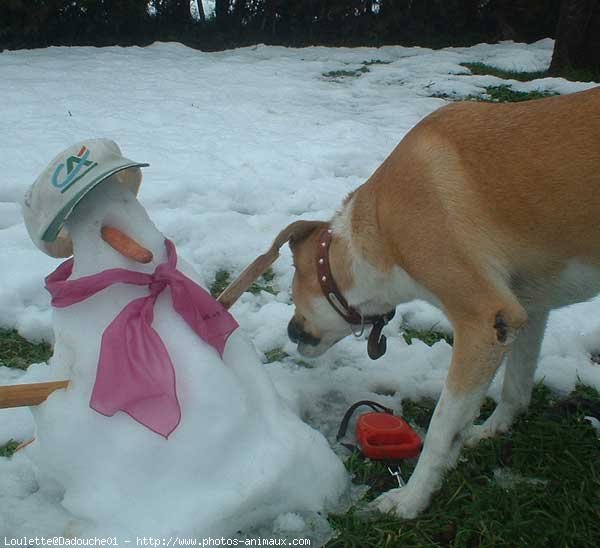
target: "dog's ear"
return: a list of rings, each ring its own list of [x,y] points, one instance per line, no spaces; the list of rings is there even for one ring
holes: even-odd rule
[[[282,230],[276,238],[268,251],[257,258],[220,294],[217,300],[226,308],[230,308],[237,300],[251,285],[258,278],[272,265],[279,256],[279,252],[282,246],[287,242],[292,246],[296,245],[304,239],[314,230],[319,227],[323,228],[327,226],[327,222],[317,221],[295,221]]]
[[[294,250],[297,246],[299,244],[312,234],[312,232],[318,229],[324,229],[330,224],[322,221],[296,221],[284,229],[280,235],[281,237],[284,231],[288,231],[289,236],[287,240],[292,250]]]

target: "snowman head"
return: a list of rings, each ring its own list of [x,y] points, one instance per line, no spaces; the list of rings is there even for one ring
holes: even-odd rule
[[[135,162],[123,157],[117,143],[108,139],[90,139],[73,145],[55,157],[26,193],[23,202],[23,212],[27,229],[35,245],[50,256],[57,257],[69,257],[73,251],[73,244],[71,236],[65,224],[81,201],[100,184],[109,182],[127,188],[132,196],[136,195],[141,183],[142,176],[140,168],[149,164]]]
[[[131,267],[131,263],[123,258],[141,263],[150,263],[153,259],[153,253],[141,244],[164,251],[164,237],[155,228],[146,211],[129,187],[111,176],[105,183],[90,190],[73,211],[64,225],[71,239],[76,260],[91,265],[101,265],[106,268]],[[102,245],[101,240],[109,245]],[[120,254],[115,256],[115,250]]]

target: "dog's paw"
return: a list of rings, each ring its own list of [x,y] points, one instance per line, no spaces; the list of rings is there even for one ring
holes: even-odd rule
[[[427,507],[428,499],[416,493],[408,486],[406,487],[393,489],[381,495],[366,507],[367,512],[377,512],[386,513],[391,512],[404,519],[414,519]]]
[[[487,424],[486,423],[479,425],[473,425],[469,430],[465,437],[464,442],[465,447],[473,447],[477,445],[481,440],[490,438],[494,436],[494,434]]]
[[[494,437],[497,435],[505,433],[509,431],[513,421],[515,413],[513,412],[504,411],[498,407],[490,417],[482,425],[473,425],[469,430],[464,440],[465,447],[473,447],[482,440]]]

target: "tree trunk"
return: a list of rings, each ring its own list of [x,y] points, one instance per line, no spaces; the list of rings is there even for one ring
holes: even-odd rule
[[[229,14],[229,10],[230,0],[215,0],[215,15],[216,21],[219,27],[223,29],[227,26]]]
[[[197,0],[196,4],[198,12],[198,16],[200,23],[205,23],[206,21],[206,17],[204,9],[202,0]]]
[[[511,25],[507,14],[509,5],[508,4],[510,0],[497,0],[494,4],[495,8],[494,12],[498,29],[498,40],[510,40],[517,41],[517,35],[512,25]]]
[[[600,0],[562,0],[554,50],[551,65],[549,70],[550,74],[558,75],[566,69],[575,69],[588,71],[592,73],[600,73]]]
[[[247,8],[246,4],[246,0],[235,0],[234,7],[233,5],[232,20],[233,26],[237,29],[241,28],[244,17],[246,13]]]
[[[190,0],[173,0],[173,13],[174,19],[180,23],[184,26],[190,21],[191,17],[190,4]]]

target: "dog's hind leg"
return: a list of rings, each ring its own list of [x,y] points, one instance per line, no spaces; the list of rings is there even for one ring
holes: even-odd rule
[[[514,420],[518,415],[526,411],[530,401],[536,367],[548,316],[547,309],[529,314],[528,323],[519,333],[510,350],[506,359],[501,398],[492,414],[483,424],[473,426],[466,441],[467,445],[472,446],[482,439],[488,438],[508,431]]]
[[[432,493],[440,487],[444,473],[456,464],[465,436],[479,412],[481,403],[498,368],[512,336],[526,320],[526,313],[517,302],[505,302],[504,306],[489,308],[482,314],[473,315],[473,311],[459,319],[453,318],[455,337],[453,356],[446,382],[429,427],[421,456],[411,478],[405,487],[387,492],[374,501],[371,507],[383,512],[393,511],[401,517],[413,518],[428,506]]]

